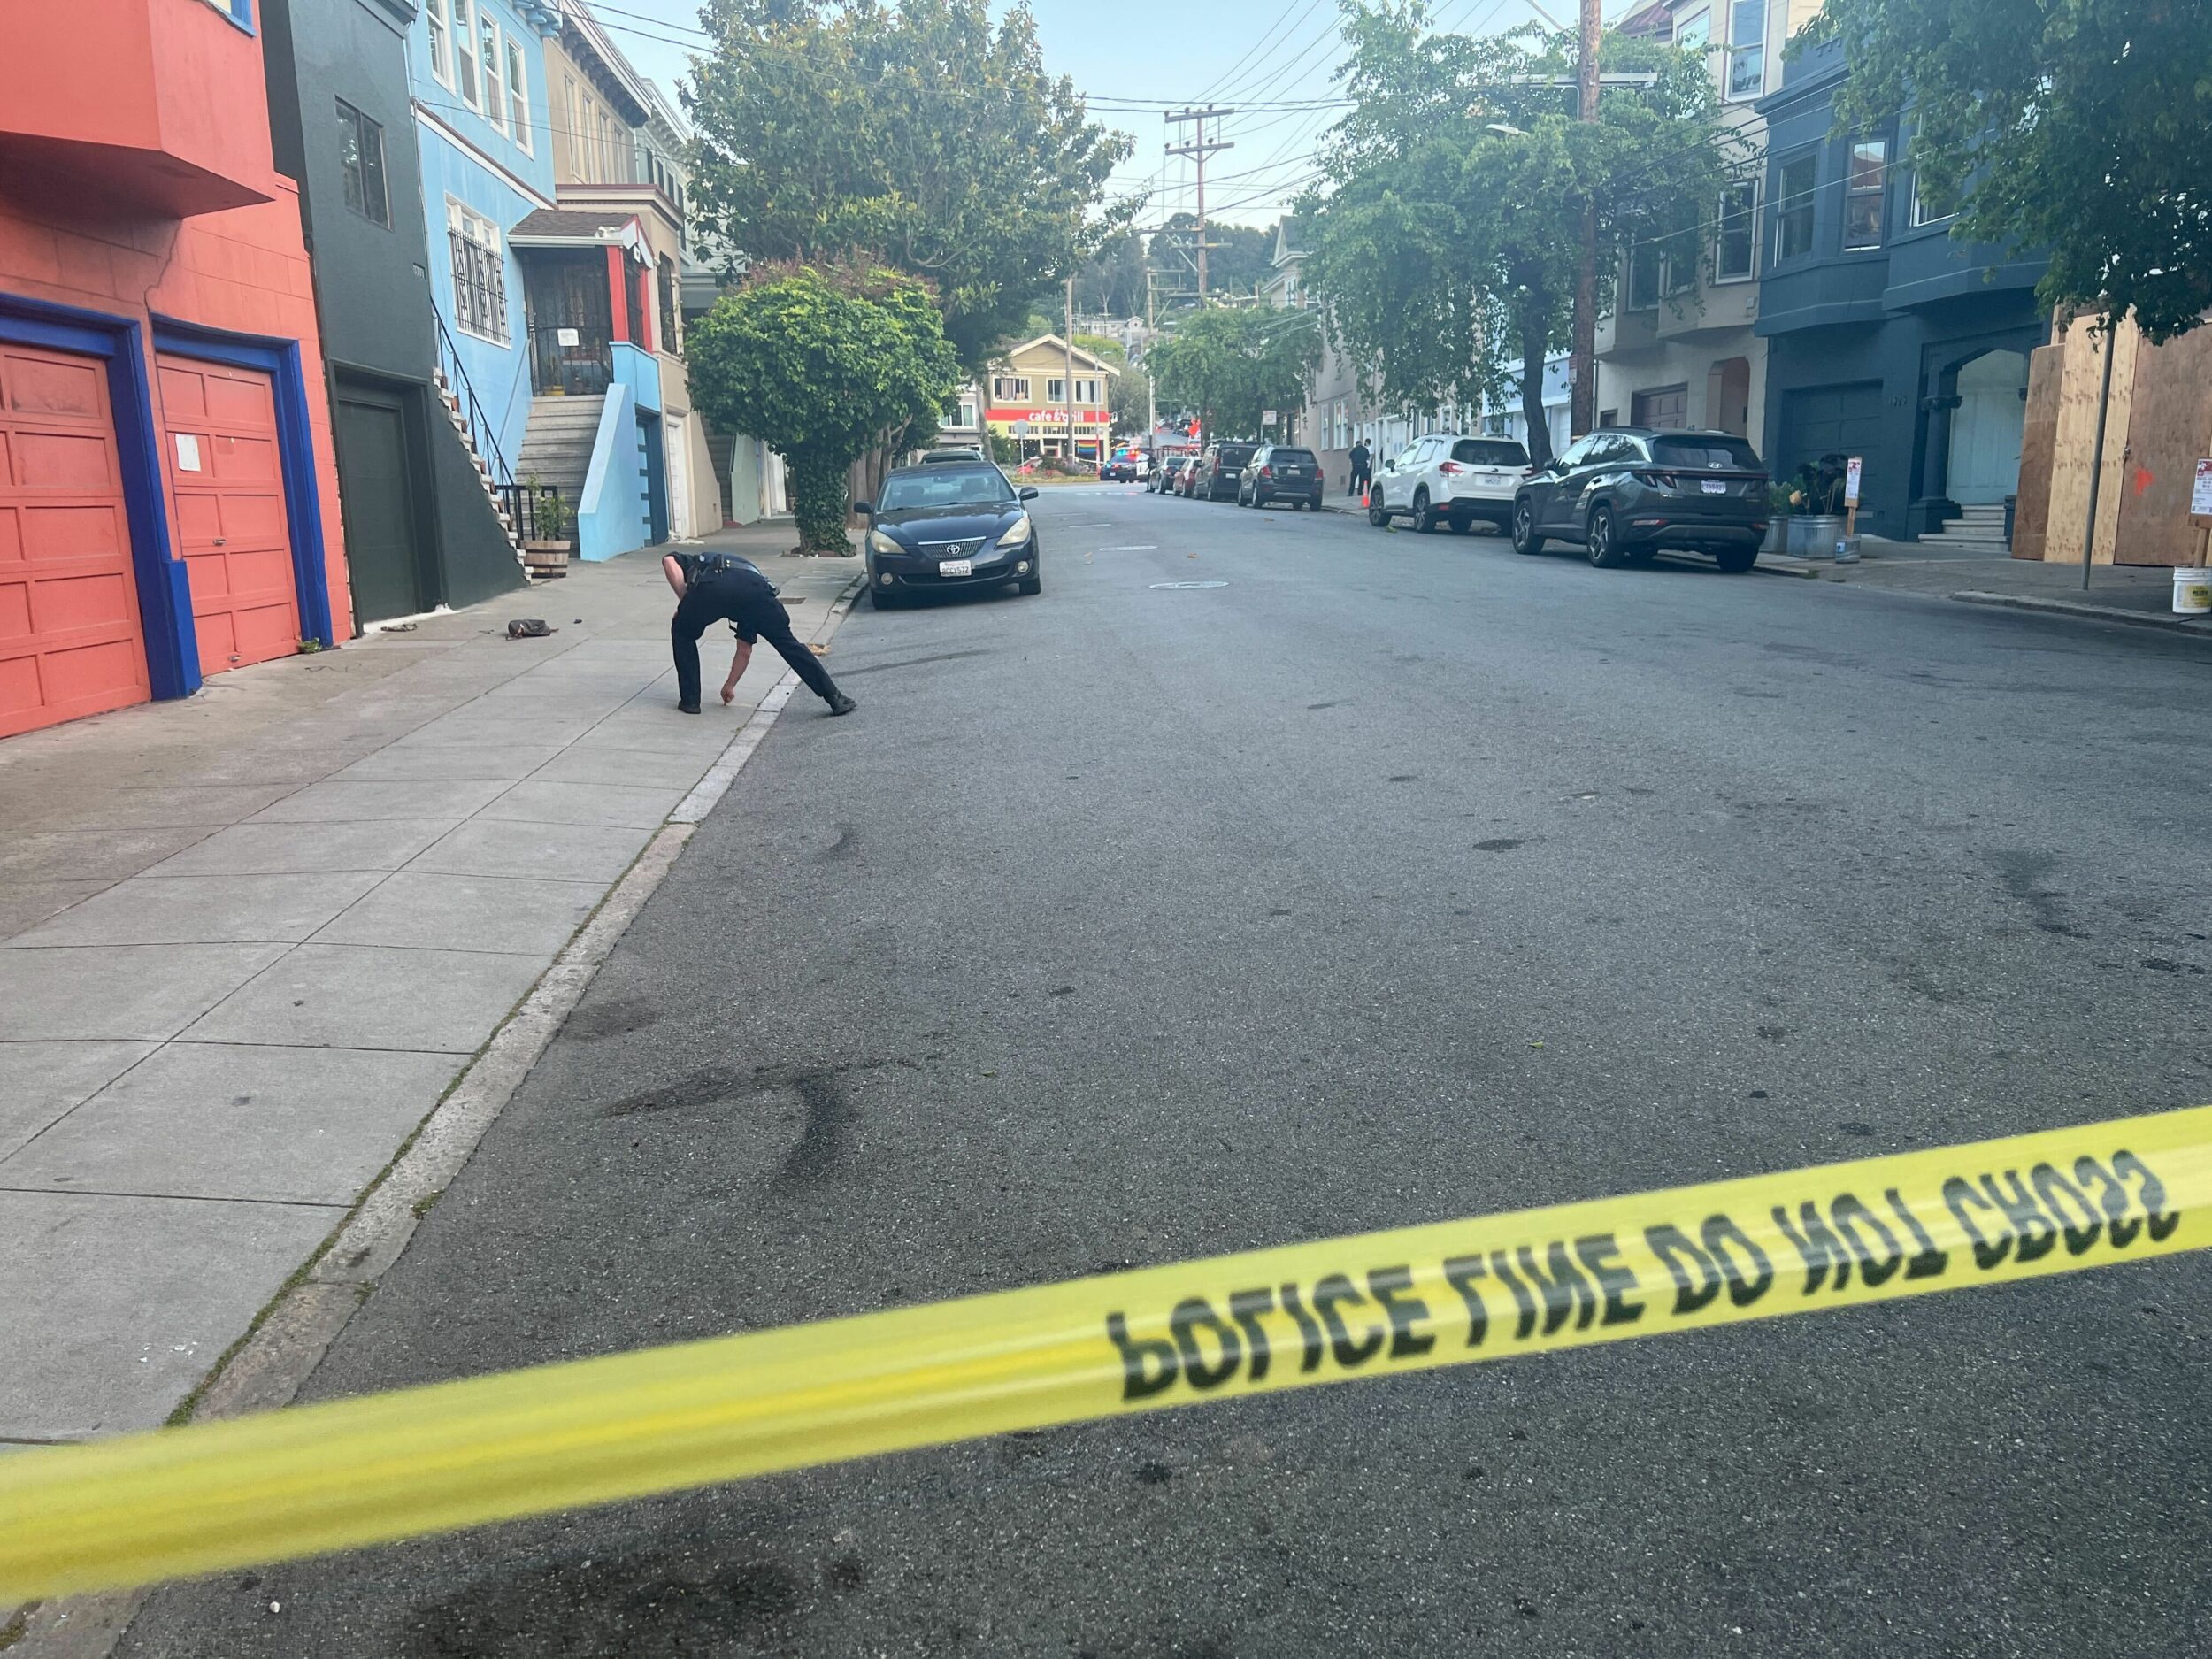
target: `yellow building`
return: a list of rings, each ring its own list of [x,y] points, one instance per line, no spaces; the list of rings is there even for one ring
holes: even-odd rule
[[[1102,460],[1111,435],[1110,383],[1119,372],[1109,362],[1080,348],[1071,348],[1058,334],[1048,334],[1014,348],[992,364],[987,377],[985,420],[991,433],[1021,441],[1024,455],[1070,455],[1070,413],[1073,411],[1072,453],[1077,459]],[[1072,400],[1068,382],[1072,370]]]

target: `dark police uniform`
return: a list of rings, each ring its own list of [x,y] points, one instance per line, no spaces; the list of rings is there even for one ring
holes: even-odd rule
[[[793,634],[789,615],[768,579],[749,561],[731,554],[679,554],[687,584],[672,620],[672,639],[680,704],[695,709],[700,702],[701,677],[698,641],[706,628],[717,620],[727,620],[734,635],[749,643],[766,640],[815,694],[833,704],[840,695],[833,680],[813,653]]]

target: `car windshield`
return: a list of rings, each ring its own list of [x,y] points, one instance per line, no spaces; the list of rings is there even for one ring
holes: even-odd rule
[[[886,480],[877,507],[885,511],[959,506],[990,506],[1011,503],[1016,497],[1002,473],[993,468],[941,465],[924,472],[896,473]]]
[[[1304,465],[1315,465],[1315,458],[1310,451],[1301,449],[1278,448],[1271,451],[1270,458],[1271,464]]]
[[[1652,457],[1655,463],[1706,469],[1761,470],[1758,457],[1747,442],[1730,436],[1659,436],[1649,441]]]
[[[1522,466],[1527,464],[1528,457],[1522,444],[1510,439],[1465,439],[1454,445],[1452,458],[1461,464],[1492,466]]]

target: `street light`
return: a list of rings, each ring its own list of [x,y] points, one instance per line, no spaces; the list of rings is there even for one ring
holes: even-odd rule
[[[1504,136],[1516,138],[1528,136],[1525,130],[1509,123],[1502,122],[1494,122],[1486,124],[1485,131]]]

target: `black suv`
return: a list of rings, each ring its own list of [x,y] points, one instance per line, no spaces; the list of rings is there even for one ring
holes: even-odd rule
[[[1317,512],[1322,505],[1322,472],[1316,456],[1308,449],[1281,445],[1264,445],[1256,451],[1244,468],[1236,498],[1240,505],[1263,507],[1271,501],[1288,500],[1294,508],[1308,507]]]
[[[1592,564],[1603,569],[1647,561],[1663,548],[1710,552],[1724,572],[1751,570],[1769,526],[1768,475],[1747,441],[1725,433],[1622,427],[1585,435],[1519,487],[1513,502],[1512,538],[1517,552],[1535,555],[1550,538],[1581,544]]]
[[[1233,498],[1238,495],[1242,470],[1258,446],[1246,442],[1227,442],[1209,444],[1198,459],[1196,468],[1186,493],[1191,497],[1216,501]]]

